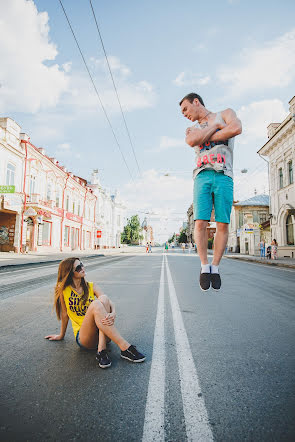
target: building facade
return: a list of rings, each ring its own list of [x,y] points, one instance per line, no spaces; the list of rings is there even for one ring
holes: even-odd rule
[[[11,118],[0,118],[0,153],[1,157],[0,170],[0,251],[28,252],[33,251],[58,251],[89,250],[97,248],[119,247],[124,221],[124,213],[125,207],[120,201],[118,195],[109,195],[98,185],[92,184],[70,172],[54,158],[46,155],[45,149],[36,147],[31,143],[28,135],[21,132],[21,128]]]
[[[268,127],[268,140],[262,148],[258,152],[258,154],[268,159],[269,167],[270,212],[270,227],[272,239],[276,239],[278,243],[278,256],[295,258],[295,192],[294,175],[295,153],[295,96],[289,101],[289,114],[282,123],[271,123]]]
[[[245,254],[254,255],[259,255],[259,242],[263,239],[268,246],[271,240],[268,221],[269,219],[269,195],[257,195],[247,200],[233,203],[229,227],[228,251]]]

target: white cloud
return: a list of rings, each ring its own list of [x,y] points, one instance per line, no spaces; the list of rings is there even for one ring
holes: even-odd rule
[[[55,45],[49,39],[48,12],[39,13],[33,1],[19,0],[10,0],[1,8],[0,27],[0,57],[2,61],[0,71],[1,94],[0,99],[0,112],[6,112],[16,111],[34,113],[41,109],[55,106],[59,101],[63,92],[67,90],[68,78],[64,70],[57,64],[48,64],[48,61],[54,61],[58,53]]]
[[[67,73],[71,71],[72,66],[72,62],[67,62],[63,64],[62,65],[63,70]]]
[[[245,48],[237,59],[233,61],[232,67],[222,67],[217,74],[219,81],[228,85],[230,93],[235,96],[239,96],[250,91],[270,89],[276,87],[287,87],[295,77],[295,28],[276,39],[265,44],[263,47]]]
[[[241,119],[243,127],[243,132],[238,141],[242,144],[246,144],[257,141],[261,141],[261,139],[267,139],[267,127],[270,123],[277,122],[281,122],[288,115],[281,100],[277,99],[270,99],[261,101],[253,102],[246,106],[242,106],[237,112],[238,117]]]
[[[192,187],[193,183],[192,179],[184,179],[171,175],[165,176],[156,170],[152,169],[144,172],[142,178],[127,184],[122,188],[122,196],[124,196],[124,200],[128,201],[128,207],[129,213],[136,213],[140,210],[139,214],[142,219],[145,215],[141,212],[146,210],[148,219],[154,230],[155,240],[165,241],[174,231],[178,232],[183,223],[187,218],[186,212],[192,201]]]
[[[112,73],[118,74],[123,76],[127,76],[131,74],[131,72],[130,68],[123,64],[118,57],[109,55],[108,60]],[[91,60],[91,63],[95,68],[102,69],[106,72],[109,73],[107,62],[105,58],[101,59],[96,59],[95,57],[91,57],[90,62]]]
[[[203,86],[209,83],[211,79],[210,80],[210,76],[204,76],[200,74],[195,74],[191,72],[184,72],[184,71],[179,73],[175,80],[173,80],[173,83],[178,86],[192,86],[196,85],[199,86]]]

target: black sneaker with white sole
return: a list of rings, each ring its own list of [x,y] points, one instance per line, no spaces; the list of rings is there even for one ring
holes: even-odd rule
[[[211,273],[201,273],[200,271],[200,279],[199,281],[200,287],[202,291],[206,291],[210,289],[211,279]]]
[[[96,357],[96,359],[98,363],[100,368],[108,368],[110,367],[112,363],[106,350],[102,350],[101,352],[97,352]]]
[[[219,291],[221,287],[221,278],[219,273],[211,273],[211,284],[212,288],[216,291]]]
[[[135,346],[131,345],[127,350],[123,351],[121,351],[121,357],[135,363],[139,363],[145,361],[145,356],[138,351]]]

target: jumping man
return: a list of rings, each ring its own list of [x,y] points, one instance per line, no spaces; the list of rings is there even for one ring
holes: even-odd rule
[[[180,104],[183,115],[195,124],[186,130],[186,143],[195,149],[196,157],[196,164],[193,172],[194,186],[194,193],[193,200],[195,225],[194,236],[201,262],[200,287],[203,291],[208,291],[211,284],[213,289],[220,290],[221,282],[219,271],[219,264],[227,244],[228,236],[228,228],[233,200],[233,157],[234,137],[242,133],[242,126],[234,111],[230,109],[215,113],[207,110],[202,99],[197,93],[190,93],[181,100]],[[207,227],[214,204],[215,218],[217,229],[214,245],[214,252],[212,264],[208,264],[207,252],[208,242]]]

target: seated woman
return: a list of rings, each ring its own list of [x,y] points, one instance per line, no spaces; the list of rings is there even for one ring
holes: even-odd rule
[[[69,318],[71,321],[76,341],[80,348],[91,350],[97,349],[96,359],[101,368],[107,368],[111,366],[111,361],[106,349],[107,339],[115,342],[121,350],[121,357],[130,361],[138,363],[145,361],[145,356],[121,336],[114,326],[116,315],[114,305],[108,297],[102,293],[94,283],[85,281],[85,269],[83,264],[79,258],[67,258],[59,263],[57,282],[55,289],[54,304],[58,320],[61,320],[61,327],[59,335],[49,335],[44,338],[56,341],[62,340],[65,335]]]

